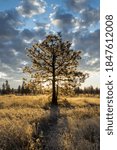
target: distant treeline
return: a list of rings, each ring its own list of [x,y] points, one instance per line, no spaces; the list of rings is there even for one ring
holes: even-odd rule
[[[20,84],[17,89],[11,88],[9,83],[7,79],[5,82],[5,83],[2,84],[2,88],[0,89],[0,93],[1,95],[12,94],[16,94],[25,95],[23,94],[27,95],[32,93],[32,91],[27,87],[25,87],[25,82],[23,82],[21,86]]]
[[[26,85],[25,81],[23,81],[22,85],[20,85],[16,88],[15,89],[10,87],[10,85],[7,79],[4,84],[3,82],[1,89],[0,87],[0,95],[14,94],[19,95],[29,95],[42,94],[47,93],[47,87],[45,91],[40,89],[39,91],[30,89],[28,86],[24,86]],[[83,88],[78,87],[74,89],[72,89],[72,92],[73,90],[75,95],[84,94],[98,95],[100,94],[100,90],[99,88],[95,88],[92,86],[88,86],[90,87],[86,87],[82,89]],[[68,95],[70,91],[67,93],[67,95]],[[48,91],[50,91],[49,88]],[[66,95],[66,93],[64,94]]]
[[[80,94],[85,94],[98,95],[100,94],[100,89],[98,87],[94,88],[93,86],[88,86],[90,87],[84,87],[84,89],[78,88],[80,87],[75,88],[74,92],[75,90],[75,94],[79,95]]]

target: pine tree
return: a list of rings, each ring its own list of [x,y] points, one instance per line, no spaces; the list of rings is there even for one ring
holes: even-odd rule
[[[18,88],[17,92],[19,93],[17,94],[21,94],[21,86],[19,84]]]
[[[23,81],[21,89],[21,93],[22,95],[25,94],[25,81]]]
[[[3,82],[2,87],[2,94],[6,94],[5,84]]]
[[[6,80],[5,89],[6,87],[6,94],[10,94],[10,86],[8,82],[8,80]]]
[[[41,43],[39,43],[33,44],[31,48],[27,48],[27,53],[30,58],[31,58],[32,62],[32,66],[27,66],[24,68],[24,72],[28,72],[31,75],[33,82],[38,84],[42,82],[46,82],[51,81],[52,85],[52,104],[57,104],[57,93],[58,85],[59,81],[62,85],[65,82],[69,83],[70,86],[75,86],[77,82],[79,85],[82,81],[83,83],[86,78],[87,74],[83,74],[83,73],[78,71],[79,60],[81,59],[81,55],[80,57],[81,52],[80,51],[76,51],[70,48],[72,43],[71,43],[68,41],[63,41],[62,37],[60,33],[56,34],[58,35],[48,35],[45,40]]]
[[[11,90],[12,95],[13,94],[15,93],[15,89],[13,87]]]

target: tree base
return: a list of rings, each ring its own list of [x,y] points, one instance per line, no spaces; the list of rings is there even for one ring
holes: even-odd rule
[[[58,105],[57,98],[52,98],[52,100],[51,104],[54,105]]]

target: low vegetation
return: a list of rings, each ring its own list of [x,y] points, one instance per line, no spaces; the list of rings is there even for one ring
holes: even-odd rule
[[[58,102],[58,106],[53,106],[49,103],[51,98],[46,95],[34,96],[23,96],[8,95],[4,96],[0,96],[0,150],[99,150],[100,135],[99,114],[100,114],[99,109],[99,97],[65,97],[59,98]]]

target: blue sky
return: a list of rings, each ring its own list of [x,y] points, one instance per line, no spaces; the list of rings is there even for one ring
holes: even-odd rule
[[[99,0],[40,0],[0,0],[0,87],[7,78],[12,86],[12,87],[16,87],[22,83],[22,79],[25,75],[22,72],[22,67],[29,63],[29,59],[26,57],[26,53],[25,48],[30,46],[32,43],[43,40],[47,34],[51,33],[55,33],[61,31],[64,39],[72,41],[72,46],[74,49],[78,49],[82,51],[82,59],[80,63],[79,69],[85,72],[88,72],[90,76],[82,86],[88,86],[92,85],[95,86],[99,86],[99,64],[100,60],[99,56],[100,50],[100,25],[99,16],[100,16],[99,12],[100,4]]]
[[[4,0],[0,0],[0,11],[2,11],[15,8],[17,5],[18,7],[18,5],[20,2],[20,0],[10,0],[6,1]]]

